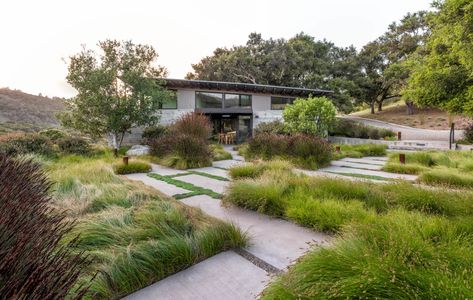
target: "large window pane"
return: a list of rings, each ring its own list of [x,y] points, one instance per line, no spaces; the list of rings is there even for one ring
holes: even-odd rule
[[[222,108],[223,102],[223,94],[219,93],[201,92],[196,92],[196,107],[199,108]]]
[[[231,108],[235,107],[240,108],[251,108],[251,95],[230,94],[225,94],[225,108]]]
[[[271,109],[274,110],[283,110],[287,104],[292,104],[295,99],[294,98],[278,97],[271,97]]]
[[[173,91],[169,91],[172,93],[172,97],[162,102],[161,107],[163,109],[177,109],[177,91],[171,90]]]
[[[240,99],[240,95],[236,94],[225,94],[225,108],[239,107],[240,105],[239,106]]]

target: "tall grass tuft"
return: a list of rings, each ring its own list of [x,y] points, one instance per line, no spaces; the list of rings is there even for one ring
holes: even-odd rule
[[[55,299],[64,298],[71,294],[78,298],[82,297],[87,291],[88,286],[80,286],[74,289],[77,280],[84,272],[84,268],[92,262],[81,252],[74,254],[73,250],[78,240],[73,238],[71,242],[65,245],[60,244],[61,239],[70,232],[74,224],[70,221],[65,221],[65,215],[53,209],[48,205],[51,201],[49,194],[51,184],[39,165],[29,160],[19,159],[15,160],[9,157],[0,155],[0,299]]]

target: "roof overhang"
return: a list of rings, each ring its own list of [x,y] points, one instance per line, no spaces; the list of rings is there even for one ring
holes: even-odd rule
[[[325,95],[333,93],[332,91],[327,90],[292,87],[267,85],[242,83],[213,81],[176,79],[172,79],[164,78],[163,80],[166,87],[173,89],[194,89],[198,90],[239,92],[255,94],[265,94],[286,96],[295,97],[306,97],[310,95],[316,96]]]

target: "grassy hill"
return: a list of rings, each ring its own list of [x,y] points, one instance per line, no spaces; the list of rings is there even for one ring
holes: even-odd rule
[[[372,119],[418,128],[429,129],[435,129],[442,130],[449,129],[452,121],[455,122],[455,128],[460,129],[465,128],[472,119],[458,115],[453,116],[442,110],[434,108],[415,108],[414,115],[407,115],[405,103],[402,100],[385,106],[381,112],[376,112],[373,116],[368,109],[354,113],[351,115]]]
[[[12,90],[8,88],[0,88],[0,133],[3,133],[13,131],[34,131],[51,127],[57,127],[59,124],[55,116],[56,113],[64,109],[64,99],[58,98],[52,98],[28,94],[18,90]]]

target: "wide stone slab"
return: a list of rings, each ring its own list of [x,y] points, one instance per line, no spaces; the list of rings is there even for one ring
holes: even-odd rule
[[[170,168],[156,164],[151,164],[152,168],[152,173],[156,173],[163,176],[170,176],[187,173],[185,170],[178,170]]]
[[[294,224],[285,220],[273,218],[248,210],[241,209],[233,206],[227,207],[222,207],[220,200],[213,199],[205,195],[201,195],[180,200],[185,204],[202,209],[206,213],[217,218],[233,223],[238,226],[243,230],[247,231],[251,238],[251,245],[247,250],[251,254],[279,269],[285,269],[291,264],[314,246],[325,244],[330,237],[326,234],[320,233],[314,231]]]
[[[390,181],[384,180],[380,180],[367,178],[355,177],[347,175],[338,174],[320,171],[321,170],[311,170],[295,169],[295,171],[304,174],[308,176],[313,176],[329,178],[334,179],[340,179],[354,181],[368,182],[381,183],[390,183]]]
[[[146,174],[144,173],[141,173],[137,174],[131,174],[125,175],[128,179],[143,182],[143,183],[156,189],[168,196],[173,196],[179,194],[189,193],[190,191],[159,180],[150,177]]]
[[[191,175],[186,175],[177,177],[174,179],[179,180],[185,182],[190,183],[196,186],[212,190],[213,191],[222,194],[225,190],[228,184],[228,182],[215,179],[195,174],[189,174]]]
[[[219,168],[228,169],[236,165],[241,164],[244,162],[235,160],[231,159],[233,160],[228,160],[214,161],[212,165],[215,167]]]
[[[249,299],[256,299],[270,279],[268,273],[253,264],[239,255],[232,251],[227,251],[214,256],[187,269],[164,279],[156,283],[138,291],[122,299],[131,300],[152,300],[156,299],[165,300],[188,300],[192,299],[205,300],[217,300],[226,299],[230,300]]]
[[[380,177],[388,179],[400,179],[404,180],[415,181],[418,177],[414,175],[411,175],[391,173],[380,171],[368,170],[345,167],[331,166],[329,167],[320,169],[319,171],[324,172],[328,172],[348,174],[357,174],[369,176],[373,176]]]
[[[223,177],[229,179],[230,177],[227,170],[211,167],[206,167],[202,168],[191,169],[188,171],[194,171],[201,172],[212,175]]]
[[[363,158],[344,158],[339,160],[340,161],[349,162],[365,164],[379,165],[382,166],[385,164],[385,161],[376,160]]]
[[[382,166],[382,165],[367,164],[357,163],[346,161],[332,161],[331,164],[332,166],[347,167],[363,169],[374,170],[381,170]]]

